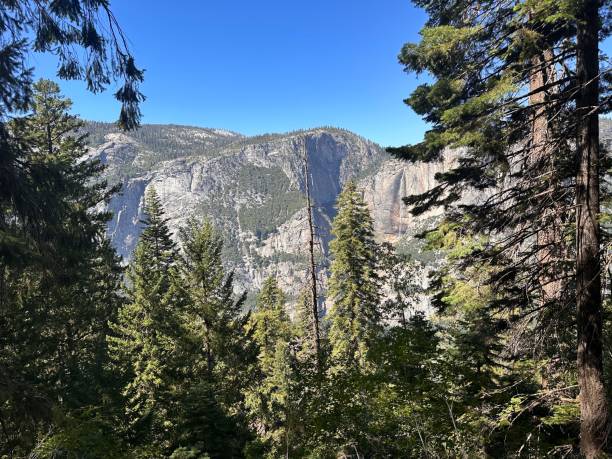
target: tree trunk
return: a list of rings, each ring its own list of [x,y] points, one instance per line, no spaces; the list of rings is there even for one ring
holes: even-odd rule
[[[605,447],[608,433],[608,407],[604,384],[602,354],[602,312],[600,244],[599,211],[599,122],[598,118],[599,90],[598,76],[599,72],[598,42],[599,20],[599,0],[582,0],[578,19],[576,69],[580,91],[577,97],[578,130],[577,143],[578,158],[576,184],[576,250],[577,333],[578,337],[577,359],[580,393],[581,425],[581,451],[588,458],[596,457]]]
[[[310,177],[308,163],[308,158],[306,144],[306,138],[304,138],[304,149],[303,154],[305,189],[307,201],[307,210],[309,229],[309,250],[311,294],[312,306],[313,334],[317,370],[321,370],[320,353],[320,339],[319,322],[318,301],[316,275],[316,268],[314,250],[314,228],[312,212],[312,207],[310,191]]]
[[[532,65],[534,69],[530,77],[529,102],[534,108],[531,126],[531,146],[528,160],[530,172],[535,177],[546,177],[545,182],[549,190],[557,188],[558,184],[554,169],[555,165],[551,142],[550,124],[548,119],[547,96],[546,87],[556,90],[552,85],[556,79],[556,74],[553,62],[554,56],[550,50],[545,50],[532,59]],[[552,193],[551,197],[552,201],[550,205],[546,204],[539,215],[538,230],[536,236],[536,256],[541,296],[540,301],[542,305],[553,305],[560,299],[562,288],[561,276],[558,270],[558,262],[562,258],[563,248],[563,239],[561,233],[561,223],[558,209]]]

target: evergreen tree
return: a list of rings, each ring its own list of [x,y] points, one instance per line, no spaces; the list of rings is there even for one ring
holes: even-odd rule
[[[456,148],[452,170],[437,175],[438,185],[422,195],[407,198],[416,214],[435,206],[446,206],[446,220],[463,228],[458,233],[483,235],[485,242],[479,250],[469,251],[455,263],[456,270],[489,265],[487,284],[494,289],[488,309],[492,316],[504,310],[505,327],[533,342],[514,349],[532,352],[535,346],[541,358],[556,360],[559,373],[578,370],[582,410],[581,450],[589,457],[596,456],[605,443],[608,412],[603,385],[601,350],[601,309],[599,275],[599,223],[594,220],[599,208],[598,162],[598,114],[609,110],[609,102],[599,99],[607,90],[599,67],[598,42],[610,33],[606,8],[598,1],[540,2],[525,1],[512,3],[471,0],[448,2],[417,0],[413,3],[424,8],[429,16],[420,44],[405,44],[399,58],[407,71],[430,72],[434,82],[419,86],[406,102],[433,125],[422,143],[389,151],[410,160],[436,161]],[[577,369],[565,345],[555,348],[553,342],[559,338],[549,330],[564,330],[576,324],[578,335]],[[557,399],[576,397],[569,385],[556,388]],[[468,192],[480,193],[483,199],[465,200]],[[576,305],[577,315],[572,315],[572,303]]]
[[[324,370],[328,364],[329,348],[326,337],[328,333],[328,323],[321,320],[319,331],[319,353],[316,344],[316,331],[313,325],[312,290],[311,285],[305,285],[298,295],[294,308],[295,312],[291,329],[292,333],[288,348],[283,347],[283,356],[277,354],[276,364],[278,368],[283,370],[281,374],[287,375],[286,382],[288,413],[288,428],[292,429],[286,439],[290,456],[305,457],[309,454],[313,457],[333,451],[337,445],[329,439],[333,437],[334,413],[329,408],[332,402],[331,393],[327,388],[327,374]]]
[[[372,218],[354,182],[348,182],[339,196],[337,203],[338,212],[333,222],[332,233],[335,237],[330,246],[332,260],[329,284],[329,297],[333,303],[329,315],[330,326],[329,337],[332,365],[343,368],[352,368],[356,366],[365,371],[371,358],[371,350],[381,331],[380,293],[378,249],[374,239]]]
[[[191,220],[179,233],[183,252],[181,259],[180,268],[188,296],[189,305],[187,312],[191,338],[206,358],[200,363],[201,370],[212,377],[229,378],[237,377],[235,373],[239,368],[233,368],[232,359],[239,358],[239,350],[242,343],[242,327],[245,321],[241,310],[246,295],[234,299],[234,272],[226,273],[221,257],[223,246],[223,239],[208,220],[201,224],[195,220]]]
[[[540,349],[533,351],[529,320],[508,328],[508,311],[494,309],[497,291],[488,281],[498,266],[486,263],[457,269],[457,261],[487,244],[484,238],[464,233],[461,225],[444,222],[427,234],[427,248],[443,253],[447,262],[433,275],[432,290],[438,293],[433,298],[440,339],[438,363],[435,367],[436,390],[447,407],[438,412],[443,415],[451,406],[453,431],[440,431],[440,439],[469,455],[498,455],[517,454],[527,448],[530,453],[539,454],[574,450],[578,421],[575,401],[570,398],[557,396],[557,392],[566,390],[573,385],[572,371],[563,370],[564,366],[549,356],[567,355],[570,338],[568,331],[555,331],[557,342],[554,349],[546,353]]]
[[[577,135],[577,163],[575,167],[576,215],[575,225],[576,245],[575,267],[576,273],[576,294],[578,343],[577,349],[578,380],[580,389],[581,427],[580,431],[582,452],[588,457],[597,457],[604,448],[611,450],[608,441],[610,430],[610,414],[603,374],[603,314],[601,274],[603,267],[601,256],[602,245],[600,215],[600,197],[602,193],[600,181],[601,166],[604,156],[600,150],[599,115],[610,110],[610,101],[600,96],[609,92],[609,82],[602,78],[601,62],[598,43],[611,33],[612,17],[604,8],[605,3],[598,0],[579,0],[573,5],[576,25],[576,88],[578,92],[575,102],[576,114],[574,119]]]
[[[368,431],[370,454],[380,457],[425,457],[454,456],[453,450],[453,423],[448,414],[448,409],[444,402],[446,386],[438,379],[440,351],[436,327],[420,312],[412,312],[407,315],[403,321],[389,324],[379,344],[380,352],[376,384],[371,393],[371,404]]]
[[[348,454],[355,452],[363,454],[373,453],[369,439],[373,397],[376,385],[375,366],[377,359],[377,348],[383,332],[381,309],[379,248],[374,240],[372,218],[354,182],[348,182],[338,197],[337,206],[338,211],[332,226],[332,234],[336,237],[330,244],[332,260],[328,292],[332,305],[327,319],[330,325],[328,334],[330,353],[328,374],[320,389],[328,406],[317,406],[316,411],[321,410],[316,424],[322,425],[323,435],[319,434],[321,446]]]
[[[315,343],[315,329],[313,325],[314,318],[312,312],[312,289],[306,286],[299,291],[294,309],[295,310],[294,323],[294,338],[297,355],[296,356],[300,362],[303,372],[307,369],[318,372],[317,366],[325,367],[329,351],[326,340],[328,324],[326,321],[321,321],[319,333],[319,358],[317,358],[317,351]]]
[[[108,200],[113,192],[99,177],[103,167],[98,161],[82,160],[86,151],[85,138],[77,133],[83,123],[69,114],[71,102],[60,94],[58,85],[45,79],[35,83],[30,114],[11,123],[11,134],[28,153],[25,162],[31,174],[32,192],[45,210],[44,216],[31,226],[15,214],[11,224],[13,230],[36,237],[28,247],[28,255],[18,259],[4,251],[1,262],[1,300],[3,306],[0,315],[3,330],[0,346],[2,390],[0,396],[4,427],[0,435],[0,451],[26,455],[30,453],[40,432],[50,428],[54,432],[60,428],[55,418],[72,415],[76,412],[90,412],[93,405],[102,408],[102,399],[112,390],[109,386],[112,379],[106,370],[107,357],[105,341],[108,330],[107,322],[114,318],[122,302],[118,289],[122,272],[119,262],[105,236],[108,214],[99,210]],[[35,182],[43,184],[39,190],[33,186]],[[4,206],[6,216],[13,212]]]
[[[187,381],[179,396],[182,405],[181,418],[181,446],[197,447],[214,457],[235,457],[240,454],[248,438],[245,425],[243,392],[252,384],[254,355],[250,334],[243,332],[249,317],[241,312],[245,294],[235,298],[232,272],[227,273],[221,259],[223,244],[222,238],[209,221],[200,223],[192,219],[180,232],[182,252],[179,265],[181,289],[185,299],[185,307],[180,309],[186,343],[184,366],[188,372]],[[210,407],[210,412],[205,412],[198,401],[201,396],[203,405]],[[212,427],[207,430],[200,427],[207,424]]]
[[[134,253],[135,266],[132,280],[140,279],[157,283],[161,278],[166,282],[162,287],[166,291],[168,287],[167,280],[169,270],[175,263],[177,259],[177,252],[176,245],[171,238],[166,219],[163,213],[163,207],[155,189],[151,187],[146,191],[145,200],[144,219],[140,222],[145,226],[139,240],[139,244]],[[151,271],[136,271],[140,267]]]
[[[0,48],[0,149],[0,207],[0,262],[7,266],[33,266],[52,258],[45,253],[53,239],[46,237],[49,227],[58,228],[58,216],[62,214],[62,201],[54,198],[59,191],[56,172],[36,153],[49,147],[48,143],[37,145],[30,139],[24,138],[24,132],[41,138],[48,136],[48,132],[36,132],[30,129],[21,129],[8,119],[28,111],[40,101],[40,87],[33,89],[33,71],[29,57],[33,51],[54,54],[59,58],[57,77],[86,81],[88,90],[99,93],[112,81],[123,79],[124,84],[115,95],[122,105],[120,123],[128,129],[138,125],[140,116],[139,103],[144,99],[138,88],[144,73],[135,66],[133,57],[126,45],[127,41],[107,2],[76,1],[72,2],[38,2],[27,0],[1,1],[0,34],[2,41]],[[32,100],[35,94],[39,100]]]
[[[295,447],[294,422],[296,417],[294,400],[297,394],[293,393],[292,380],[294,376],[290,351],[290,344],[292,337],[292,326],[285,309],[286,303],[285,296],[274,277],[270,277],[265,280],[257,299],[255,309],[246,325],[247,333],[250,333],[259,350],[258,359],[258,375],[253,386],[246,391],[246,406],[249,412],[252,426],[257,433],[258,441],[265,445],[266,453],[271,457],[277,457],[284,454],[290,454]]]
[[[438,362],[439,354],[437,328],[422,314],[420,277],[419,267],[405,255],[399,254],[388,244],[382,244],[378,249],[380,261],[377,272],[382,286],[380,310],[380,334],[373,344],[375,368],[369,378],[362,378],[356,393],[365,392],[368,401],[363,404],[367,421],[362,428],[367,441],[358,446],[360,453],[375,457],[400,457],[435,456],[441,453],[439,438],[449,442],[448,418],[442,397],[443,387],[434,375],[438,372]]]
[[[170,447],[174,427],[170,415],[174,386],[181,375],[178,358],[181,329],[177,296],[172,279],[177,276],[175,267],[177,252],[168,230],[161,203],[154,189],[150,188],[145,195],[145,217],[142,222],[145,226],[135,250],[133,259],[128,270],[128,288],[129,302],[120,311],[116,320],[112,325],[114,335],[108,339],[117,367],[123,371],[127,382],[123,391],[126,401],[126,411],[132,443],[149,446],[143,454],[156,454]]]
[[[109,2],[79,0],[67,2],[40,2],[28,0],[3,0],[0,17],[0,27],[2,39],[2,62],[0,76],[0,111],[3,116],[27,108],[31,97],[32,70],[28,59],[31,52],[44,52],[55,55],[59,61],[57,77],[62,79],[86,81],[88,90],[97,93],[102,91],[114,80],[123,80],[123,84],[114,96],[122,103],[120,122],[129,129],[138,125],[140,114],[138,106],[143,97],[138,90],[138,84],[143,80],[143,72],[135,66],[133,57],[127,46],[127,40],[112,11]]]
[[[278,285],[276,278],[270,276],[265,280],[257,299],[255,309],[246,325],[247,332],[251,333],[253,339],[258,346],[260,367],[265,373],[269,370],[271,361],[272,361],[276,352],[276,347],[279,342],[289,343],[291,336],[291,324],[286,311],[286,300],[285,295]]]

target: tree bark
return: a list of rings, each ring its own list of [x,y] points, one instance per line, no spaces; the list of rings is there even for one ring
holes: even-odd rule
[[[529,103],[535,107],[532,118],[531,127],[531,144],[528,159],[530,170],[534,177],[546,177],[546,185],[548,190],[558,188],[558,181],[555,173],[554,154],[551,142],[551,128],[548,117],[547,98],[547,91],[556,91],[554,84],[557,78],[554,66],[554,56],[550,50],[545,50],[532,59],[533,71],[530,77],[529,86],[530,95]],[[562,259],[563,243],[559,213],[553,194],[550,203],[546,204],[539,215],[538,230],[536,236],[536,256],[541,296],[539,301],[543,305],[553,305],[560,300],[562,288],[561,275],[558,269],[558,261]]]
[[[576,283],[577,305],[577,332],[578,338],[577,359],[580,394],[581,424],[581,451],[588,458],[595,458],[605,447],[608,434],[608,407],[604,383],[602,351],[602,311],[600,243],[599,210],[599,124],[597,107],[599,103],[599,58],[598,54],[599,0],[581,0],[578,21],[576,67],[577,77],[580,88],[576,103],[578,116],[576,198]]]

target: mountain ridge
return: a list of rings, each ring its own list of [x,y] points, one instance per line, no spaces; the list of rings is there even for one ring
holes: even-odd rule
[[[410,164],[393,159],[377,144],[345,129],[324,127],[247,137],[232,131],[174,125],[145,125],[135,133],[123,133],[110,124],[96,123],[87,127],[92,130],[90,157],[99,159],[107,165],[106,178],[112,183],[120,183],[123,191],[111,200],[109,207],[114,216],[109,223],[109,235],[119,254],[127,261],[140,235],[144,193],[148,187],[155,187],[165,208],[171,231],[175,236],[188,217],[209,218],[222,233],[225,240],[224,258],[229,268],[235,270],[238,289],[257,290],[268,275],[274,274],[290,296],[295,296],[305,281],[307,269],[305,248],[308,235],[304,193],[303,148],[306,150],[311,177],[311,191],[313,199],[321,283],[328,263],[328,248],[336,198],[347,179],[357,181],[371,210],[378,239],[397,244],[406,236],[419,230],[436,212],[414,219],[404,207],[401,198],[409,194],[423,192],[433,184],[435,175],[449,164]],[[410,251],[419,251],[419,246],[411,246]]]
[[[114,246],[124,259],[128,260],[140,234],[144,192],[153,185],[162,199],[172,233],[176,236],[179,227],[191,216],[210,219],[221,232],[225,239],[224,259],[228,267],[236,271],[237,288],[256,291],[268,275],[277,275],[281,286],[293,297],[306,280],[307,265],[305,249],[308,238],[304,191],[303,149],[306,149],[312,179],[311,190],[314,206],[313,212],[318,233],[317,239],[320,283],[324,283],[329,257],[328,248],[336,198],[346,180],[356,180],[373,215],[375,232],[378,240],[392,243],[419,259],[431,261],[432,254],[423,254],[421,244],[409,236],[422,231],[442,212],[438,209],[414,218],[402,202],[402,197],[423,192],[435,185],[435,174],[451,167],[454,155],[446,155],[441,163],[408,163],[391,158],[378,144],[343,128],[323,127],[248,137],[234,131],[177,125],[143,125],[138,131],[125,133],[109,123],[89,123],[91,149],[89,155],[107,164],[106,177],[110,183],[122,184],[122,192],[111,200],[109,208],[114,214],[107,230]],[[609,143],[612,133],[612,120],[601,119],[602,140]]]

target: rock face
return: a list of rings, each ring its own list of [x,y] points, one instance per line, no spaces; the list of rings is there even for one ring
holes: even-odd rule
[[[128,260],[140,235],[144,193],[153,186],[160,196],[173,234],[191,217],[211,219],[226,239],[225,258],[227,266],[235,270],[239,289],[257,290],[268,275],[276,274],[282,286],[293,296],[306,281],[306,249],[308,237],[304,192],[305,188],[304,159],[308,161],[321,270],[326,270],[331,226],[336,198],[347,180],[356,180],[364,193],[364,197],[371,209],[378,239],[395,243],[434,214],[429,214],[415,219],[407,211],[401,200],[403,196],[424,191],[433,184],[434,175],[446,165],[412,165],[390,159],[379,146],[348,131],[330,128],[315,129],[280,135],[246,137],[228,131],[174,126],[144,126],[136,133],[118,133],[113,126],[94,122],[87,128],[91,133],[91,156],[99,158],[107,165],[107,177],[110,183],[122,183],[122,192],[110,202],[114,216],[108,227],[108,232],[119,254]]]
[[[423,193],[435,185],[435,174],[449,168],[452,160],[448,159],[439,163],[422,163],[410,164],[397,160],[387,158],[380,165],[375,172],[360,181],[360,185],[364,192],[364,198],[370,209],[374,222],[375,231],[379,239],[396,245],[407,234],[411,234],[425,222],[436,216],[440,215],[440,210],[433,210],[417,217],[413,216],[401,199],[409,195]]]

